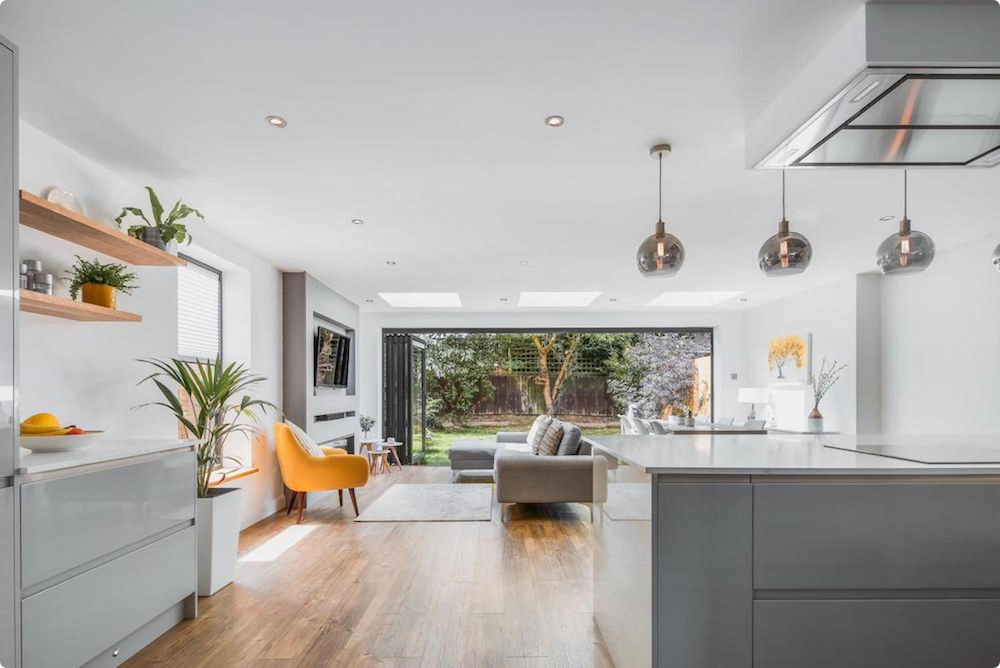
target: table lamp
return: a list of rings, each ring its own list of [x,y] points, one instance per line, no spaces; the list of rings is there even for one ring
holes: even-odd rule
[[[746,420],[752,420],[756,419],[755,406],[758,403],[765,404],[769,403],[769,392],[767,388],[740,388],[738,394],[738,402],[752,405]]]

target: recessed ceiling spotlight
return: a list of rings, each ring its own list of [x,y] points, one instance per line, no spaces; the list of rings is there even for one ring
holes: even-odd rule
[[[351,219],[351,223],[355,225],[362,225],[366,222],[362,219],[358,218]]]
[[[366,299],[366,303],[374,303],[374,300],[369,298],[370,299]]]
[[[279,116],[274,115],[270,115],[265,118],[267,123],[274,127],[283,128],[287,126],[287,121],[283,118]]]
[[[501,297],[499,300],[502,302],[507,302],[509,301],[508,298],[504,297]]]
[[[392,260],[388,260],[387,259],[386,264],[390,266],[394,266],[398,263],[396,261]]]
[[[613,298],[609,298],[609,302],[616,302],[619,300],[616,298],[611,297]]]
[[[528,265],[528,261],[524,260],[519,261],[519,263],[520,266],[526,266]]]
[[[745,297],[741,297],[743,298],[740,298],[740,302],[745,303],[746,303],[750,300],[749,299]]]
[[[878,219],[882,222],[887,222],[895,219],[895,215],[886,215],[881,217]]]
[[[556,115],[551,115],[553,116],[548,116],[545,120],[546,125],[553,127],[560,127],[565,124],[565,120],[562,116]]]

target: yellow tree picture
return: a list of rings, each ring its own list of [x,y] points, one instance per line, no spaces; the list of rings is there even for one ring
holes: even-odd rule
[[[784,379],[784,365],[790,362],[794,362],[796,368],[802,368],[806,363],[806,345],[801,336],[794,335],[771,339],[769,343],[769,369],[778,371],[778,379]]]

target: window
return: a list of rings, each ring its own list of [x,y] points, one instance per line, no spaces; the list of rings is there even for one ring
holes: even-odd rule
[[[207,359],[213,361],[222,355],[222,272],[194,259],[181,255],[189,264],[178,270],[178,352],[180,357],[190,359]]]

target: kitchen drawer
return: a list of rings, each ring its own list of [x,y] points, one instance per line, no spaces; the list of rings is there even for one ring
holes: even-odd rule
[[[164,457],[102,470],[25,484],[21,487],[22,587],[27,589],[36,584],[192,519],[194,515],[195,458],[192,452],[182,452]]]
[[[755,484],[754,489],[754,588],[759,589],[937,589],[1000,588],[1000,484],[976,483],[892,482],[878,483]]]
[[[84,664],[194,592],[196,575],[194,527],[189,527],[27,598],[22,601],[22,652],[24,668],[63,668]]]
[[[862,666],[885,668],[991,668],[1000,660],[1000,606],[999,600],[966,599],[962,600],[847,600],[757,601],[754,605],[754,665],[769,668],[855,668]]]

